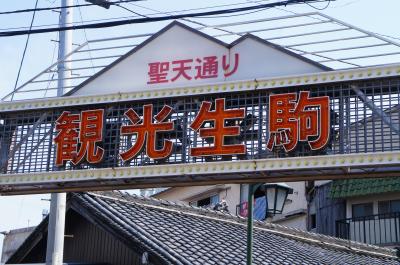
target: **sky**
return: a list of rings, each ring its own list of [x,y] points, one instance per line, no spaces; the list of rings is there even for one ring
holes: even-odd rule
[[[398,10],[400,10],[400,0],[335,0],[321,12],[369,31],[387,35],[400,39]],[[49,202],[42,199],[48,199],[50,195],[43,194],[39,195],[0,197],[0,231],[6,231],[13,229],[36,225],[42,220],[42,209],[49,209]],[[20,84],[37,74],[51,64],[56,58],[57,33],[31,35],[19,82]],[[0,38],[0,98],[13,90],[25,42],[26,36]],[[74,44],[78,44],[94,39],[156,31],[162,28],[167,22],[140,25],[129,25],[106,29],[80,30],[73,33]],[[139,2],[136,4],[166,12],[169,11],[228,4],[242,3],[246,0],[185,1],[181,0],[148,0]],[[130,16],[133,14],[115,6],[107,10],[97,7],[84,7],[74,10],[74,22],[79,25],[82,21]],[[10,15],[0,15],[0,32],[10,28],[25,27],[30,24],[32,13]],[[254,18],[282,15],[290,11],[298,13],[317,11],[312,7],[305,5],[297,5],[284,8],[280,10],[273,9],[254,14]],[[4,1],[0,7],[0,11],[6,11],[30,8],[34,8],[35,0],[26,0],[22,1]],[[58,13],[50,11],[36,13],[34,25],[58,24]],[[39,0],[39,7],[59,6],[61,1],[57,0]],[[134,11],[144,14],[152,13],[151,11],[129,4],[123,4]],[[214,22],[229,21],[229,18],[210,20]],[[248,0],[246,5],[256,2],[267,3],[271,1],[252,1]],[[326,3],[313,4],[318,8],[323,8]],[[209,23],[210,19],[197,19],[197,21]],[[76,4],[84,4],[83,0],[74,0]],[[0,253],[2,238],[0,234]]]

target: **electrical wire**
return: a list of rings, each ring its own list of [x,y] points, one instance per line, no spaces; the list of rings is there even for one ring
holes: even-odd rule
[[[217,10],[205,12],[201,12],[184,14],[156,17],[141,18],[98,23],[82,25],[71,26],[52,28],[48,28],[31,30],[11,31],[0,32],[0,37],[19,36],[17,35],[34,34],[52,32],[59,31],[94,28],[101,28],[112,27],[131,24],[137,24],[171,20],[175,19],[179,19],[187,17],[195,17],[210,16],[215,15],[236,13],[246,11],[262,9],[274,7],[279,6],[285,6],[295,4],[299,4],[311,2],[320,2],[323,0],[286,0],[288,1],[283,1],[253,6],[221,10]]]
[[[19,68],[16,79],[12,95],[11,96],[11,102],[13,99],[14,95],[17,88],[18,83],[20,75],[25,57],[28,45],[30,38],[30,34],[28,34],[26,40],[22,56],[20,63]],[[33,12],[33,13],[30,25],[30,29],[32,29],[32,25],[33,25],[36,13],[37,12]],[[37,8],[38,2],[40,0],[36,0],[35,5],[35,9]]]
[[[270,9],[271,7],[269,8],[265,8],[258,10],[248,12],[235,15],[223,16],[218,16],[204,17],[200,17],[203,18],[219,18],[236,17],[243,16],[252,14],[264,11]],[[256,4],[260,2],[271,1],[269,0],[254,1],[250,1],[248,0],[245,2],[249,3]]]
[[[195,11],[211,9],[216,8],[229,7],[241,5],[245,5],[249,3],[248,1],[244,1],[246,2],[241,2],[233,4],[227,4],[211,6],[194,8],[177,10],[173,11],[164,11],[164,12],[141,5],[134,3],[131,2],[127,4],[134,6],[148,10],[155,12],[156,13],[145,14],[149,16],[155,15],[166,14],[182,13],[181,12]],[[252,1],[251,3],[257,4],[261,2],[270,1],[272,0],[258,0],[256,1]]]
[[[116,5],[116,6],[128,11],[132,13],[137,15],[138,16],[148,18],[150,17],[146,15],[143,15],[134,11],[119,4]]]
[[[14,14],[21,13],[33,12],[42,11],[46,11],[58,9],[73,8],[77,7],[96,6],[96,4],[79,4],[77,5],[63,6],[53,7],[37,8],[37,7],[33,9],[23,9],[19,10],[7,11],[0,12],[0,15]],[[131,2],[140,1],[142,0],[119,0],[121,1],[109,2],[107,4],[114,5],[121,3],[126,3]]]
[[[170,15],[175,11],[167,12],[162,12],[158,10],[150,8],[135,4],[131,3],[129,4],[137,7],[141,7],[140,8],[152,11],[161,13],[162,14]],[[181,20],[205,27],[209,27],[210,26],[203,23],[190,19],[184,18],[183,18]],[[215,29],[228,33],[232,33],[232,32],[227,30],[216,27],[212,27]],[[132,12],[134,12],[133,10],[127,9],[128,10]],[[146,15],[142,15],[140,14],[142,16],[147,17]],[[266,0],[261,0],[264,1]],[[136,13],[138,14],[140,13]]]
[[[330,6],[331,0],[328,0],[328,2],[326,6],[322,8],[319,8],[314,6],[309,3],[306,3],[307,5],[317,10],[322,11],[326,9]]]
[[[84,20],[83,23],[97,22],[101,22],[113,20],[118,19],[128,19],[140,17],[147,17],[156,15],[169,14],[179,13],[183,12],[194,11],[205,10],[210,9],[231,6],[229,7],[242,5],[250,3],[248,1],[244,2],[240,2],[235,4],[228,4],[205,7],[186,9],[176,10],[165,12],[158,11],[147,7],[136,4],[136,0],[135,3],[131,2],[127,2],[127,4],[145,9],[152,11],[154,12],[143,15],[142,14],[134,16],[124,16],[107,18],[99,19],[88,20]],[[21,29],[26,29],[29,27],[11,27],[9,28],[0,28],[0,31],[5,31]],[[34,28],[38,28],[54,26],[58,26],[58,24],[41,24],[43,25],[38,25],[32,27]],[[258,3],[267,1],[271,1],[269,0],[259,0],[257,1],[251,1],[251,3]],[[135,14],[137,13],[135,12],[130,12]]]
[[[226,15],[212,16],[206,16],[198,17],[202,19],[204,18],[207,19],[211,18],[209,19],[218,18],[224,18],[235,17],[240,16],[247,15],[260,12],[268,10],[272,8],[272,7],[268,8],[265,8],[253,11],[251,11],[243,13],[233,15],[229,15],[225,16]]]

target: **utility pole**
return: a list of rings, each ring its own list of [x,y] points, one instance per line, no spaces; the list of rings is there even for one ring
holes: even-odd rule
[[[48,232],[46,256],[46,265],[63,265],[63,258],[65,225],[66,205],[66,193],[53,193],[51,196],[50,212],[49,217]],[[61,31],[59,36],[58,63],[57,69],[58,74],[57,95],[59,97],[63,95],[66,87],[70,87],[71,81],[69,78],[71,77],[71,62],[65,62],[65,58],[72,50],[72,30]],[[72,25],[73,19],[73,8],[62,8],[59,26],[63,27]],[[61,6],[65,7],[73,5],[73,0],[61,0]]]
[[[66,193],[52,193],[51,198],[48,231],[46,258],[46,265],[63,265],[63,258],[65,225],[66,205]],[[58,75],[57,90],[57,97],[60,97],[64,95],[65,89],[71,87],[71,79],[72,74],[71,59],[65,57],[72,52],[72,30],[68,30],[66,31],[61,31],[59,37],[58,61],[57,70]],[[61,27],[71,26],[73,23],[73,7],[61,8],[61,15],[59,25]],[[110,6],[109,2],[105,0],[85,0],[98,6],[108,9]],[[74,0],[61,0],[61,7],[73,6]]]

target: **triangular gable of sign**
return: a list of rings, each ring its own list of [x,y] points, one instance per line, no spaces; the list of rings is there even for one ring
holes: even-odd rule
[[[86,95],[141,91],[166,88],[199,85],[228,81],[249,80],[264,78],[322,72],[331,69],[250,34],[245,35],[232,43],[228,44],[178,22],[173,22],[135,48],[72,90],[65,95]]]

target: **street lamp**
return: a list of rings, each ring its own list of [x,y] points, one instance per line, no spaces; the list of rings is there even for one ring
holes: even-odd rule
[[[267,203],[266,216],[269,216],[282,213],[284,206],[286,200],[288,195],[293,193],[293,189],[289,186],[284,183],[268,183],[270,184],[266,184],[262,185],[262,188],[264,188],[266,196]]]
[[[270,183],[266,184],[249,184],[248,194],[247,229],[247,265],[252,265],[252,259],[253,237],[253,211],[254,197],[257,190],[257,197],[265,196],[267,204],[266,209],[266,216],[270,215],[270,216],[278,213],[282,213],[285,201],[288,195],[289,194],[293,193],[293,189],[287,185],[283,183]]]

